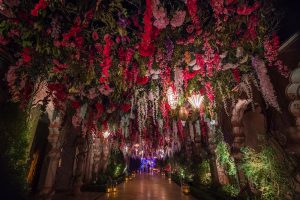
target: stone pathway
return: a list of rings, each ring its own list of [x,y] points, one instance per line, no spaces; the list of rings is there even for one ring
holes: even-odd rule
[[[117,192],[111,193],[100,193],[84,192],[79,195],[75,196],[68,194],[56,194],[52,200],[194,200],[196,199],[189,195],[185,195],[181,192],[181,188],[173,182],[169,181],[167,177],[155,174],[154,175],[146,174],[141,174],[130,180],[120,184],[117,188]]]
[[[118,186],[118,191],[115,193],[106,193],[95,199],[97,200],[196,200],[192,196],[183,194],[180,187],[174,183],[168,180],[166,177],[160,175],[140,174],[142,175],[137,175],[134,179],[123,183]]]

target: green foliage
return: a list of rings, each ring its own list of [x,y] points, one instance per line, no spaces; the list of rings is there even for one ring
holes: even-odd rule
[[[230,148],[229,146],[226,142],[222,141],[221,141],[217,143],[216,150],[215,150],[217,157],[217,159],[219,162],[224,168],[228,174],[229,175],[233,176],[237,173],[235,164],[234,159],[231,157],[230,152]]]
[[[28,155],[29,131],[28,126],[26,121],[27,119],[26,113],[20,111],[18,104],[8,103],[2,107],[0,114],[0,143],[1,159],[0,159],[3,163],[3,167],[2,171],[5,175],[4,179],[7,178],[5,185],[19,194],[26,194],[28,187],[26,180],[27,171],[28,167]]]
[[[199,178],[200,183],[204,185],[208,185],[211,184],[212,178],[211,180],[211,175],[209,161],[207,160],[202,161],[199,165],[198,168],[198,169],[196,173],[197,173],[197,177]]]
[[[270,145],[264,145],[259,153],[254,150],[249,148],[244,148],[242,151],[244,156],[242,161],[241,168],[244,172],[246,176],[256,189],[260,191],[260,199],[287,199],[287,195],[291,195],[292,188],[291,183],[291,177],[288,168],[288,166],[283,157],[281,159],[276,153],[275,149]]]
[[[237,197],[240,191],[239,188],[233,185],[229,184],[225,185],[223,185],[221,189],[222,189],[222,191],[226,193],[228,196],[233,197]]]
[[[109,176],[113,179],[115,179],[122,175],[126,166],[124,158],[122,152],[118,150],[119,151],[111,151],[110,159],[109,162],[106,173]]]

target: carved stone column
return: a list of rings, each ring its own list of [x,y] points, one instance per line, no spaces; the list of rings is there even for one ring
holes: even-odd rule
[[[100,165],[101,152],[100,145],[100,139],[99,137],[95,137],[93,147],[93,182],[96,182],[98,178],[99,171]]]
[[[286,91],[286,95],[292,100],[289,106],[289,110],[292,115],[294,116],[295,120],[295,126],[294,126],[290,128],[288,138],[289,138],[289,142],[286,150],[290,153],[296,155],[299,159],[300,155],[300,63],[299,61],[298,67],[290,73],[290,84],[287,86]],[[298,172],[294,177],[295,192],[300,193],[300,173],[298,170]]]
[[[243,100],[239,99],[233,110],[231,121],[233,129],[233,134],[234,140],[232,146],[232,154],[235,160],[239,181],[241,183],[239,183],[242,189],[246,188],[247,184],[247,182],[244,174],[240,168],[240,164],[242,157],[241,148],[245,146],[245,135],[243,129],[244,129],[242,121],[243,116],[245,111],[247,107],[250,102],[250,100]]]
[[[77,159],[75,174],[75,177],[73,185],[73,194],[76,194],[74,195],[81,193],[81,187],[83,184],[84,169],[86,156],[87,152],[87,143],[85,135],[82,135],[78,138],[77,143],[78,152]]]
[[[84,182],[87,183],[91,181],[92,179],[93,164],[94,158],[93,159],[94,155],[94,145],[93,147],[94,140],[94,136],[91,134],[87,135],[88,139],[87,137],[88,145],[88,153],[86,162],[85,171]]]
[[[109,159],[110,148],[108,140],[105,139],[103,143],[102,157],[101,160],[101,169],[104,173],[106,171]]]
[[[206,120],[207,124],[209,125],[208,128],[209,129],[207,135],[208,133],[208,151],[210,168],[212,180],[213,185],[215,186],[219,186],[220,184],[218,173],[218,169],[217,166],[215,150],[216,146],[215,141],[215,126],[214,121],[212,121]]]
[[[300,106],[300,62],[295,70],[291,72],[290,79],[290,83],[287,87],[286,90],[286,94],[288,98],[292,100],[289,106],[289,110],[292,115],[294,116],[295,120],[295,125],[291,130],[288,137],[289,137],[290,141],[288,147],[288,151],[299,156],[300,156]]]
[[[55,180],[57,167],[59,162],[61,150],[60,148],[59,141],[58,143],[60,133],[61,119],[57,116],[54,120],[50,121],[48,141],[51,146],[51,148],[47,156],[48,161],[49,160],[47,168],[45,180],[44,185],[41,191],[41,195],[42,195],[44,199],[51,199],[54,193],[54,189],[53,188]]]

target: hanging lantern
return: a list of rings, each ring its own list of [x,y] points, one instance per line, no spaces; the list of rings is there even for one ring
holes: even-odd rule
[[[189,103],[191,104],[194,109],[200,109],[200,107],[203,101],[204,97],[199,94],[195,94],[189,97],[188,98]]]
[[[172,88],[173,87],[169,87],[166,94],[167,94],[168,104],[170,105],[171,109],[175,109],[177,107],[178,101],[177,95],[175,94]]]
[[[180,108],[179,113],[179,117],[181,120],[184,127],[185,125],[185,123],[188,118],[189,114],[188,110],[187,110],[184,106]]]

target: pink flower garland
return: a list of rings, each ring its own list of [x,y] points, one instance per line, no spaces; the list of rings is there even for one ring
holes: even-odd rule
[[[278,111],[280,111],[280,109],[274,89],[270,79],[267,73],[267,69],[263,60],[262,60],[257,57],[252,57],[252,65],[254,68],[257,74],[260,84],[262,95],[266,103],[270,105],[276,109]]]
[[[216,29],[219,30],[221,29],[221,25],[222,21],[225,22],[228,20],[228,11],[225,6],[224,4],[224,0],[211,0],[210,3],[211,6],[214,12],[214,16],[217,21],[216,22]]]
[[[153,17],[154,15],[155,20],[153,24],[153,25],[159,29],[164,29],[169,23],[169,19],[167,18],[167,14],[165,10],[162,6],[160,7],[159,8],[160,1],[158,0],[153,0],[152,3]]]
[[[183,23],[185,19],[186,13],[185,11],[176,11],[171,20],[170,23],[172,27],[173,28],[180,27]]]
[[[201,31],[200,21],[197,15],[197,11],[198,9],[197,4],[197,0],[187,0],[187,6],[189,14],[196,29],[196,35],[199,35]]]

